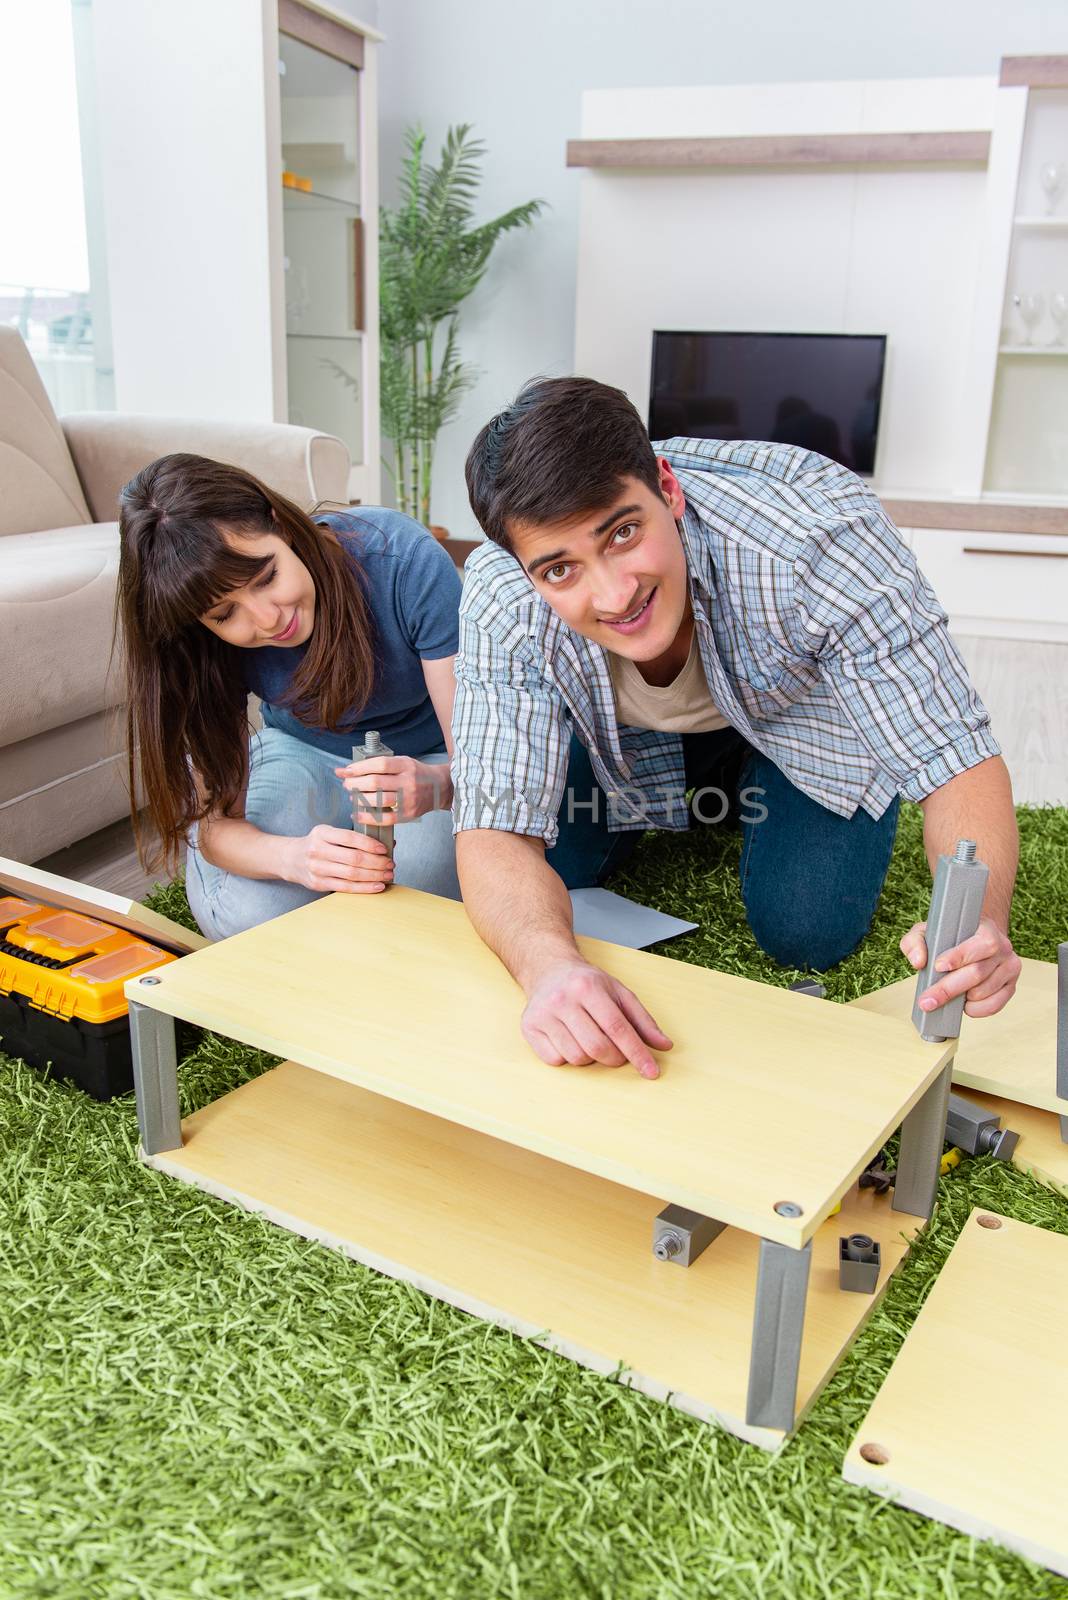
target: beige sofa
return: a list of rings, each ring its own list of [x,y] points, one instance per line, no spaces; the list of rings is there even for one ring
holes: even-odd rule
[[[340,440],[308,429],[272,424],[243,425],[93,412],[57,419],[27,350],[16,330],[0,326],[0,855],[30,862],[85,836],[127,812],[121,681],[110,661],[118,549],[117,498],[122,485],[145,464],[169,451],[190,451],[243,466],[308,509],[320,500],[348,502],[349,454]]]

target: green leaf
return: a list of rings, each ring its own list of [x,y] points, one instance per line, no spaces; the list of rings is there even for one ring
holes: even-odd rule
[[[459,358],[458,310],[483,279],[497,242],[506,233],[531,226],[545,208],[542,200],[527,201],[486,222],[476,222],[475,213],[485,148],[467,123],[448,128],[436,166],[426,162],[425,135],[417,126],[406,129],[397,207],[381,209],[379,242],[381,370],[381,413],[383,432],[396,445],[397,455],[418,463],[424,510],[429,507],[431,463],[438,432],[456,413],[463,394],[475,380],[476,370]]]

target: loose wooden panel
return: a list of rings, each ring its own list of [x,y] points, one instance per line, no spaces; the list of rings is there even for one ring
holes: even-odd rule
[[[1036,88],[1068,88],[1068,55],[1050,55],[1046,56],[1015,56],[1005,57],[1001,59],[1000,86],[1024,86]]]
[[[885,512],[897,526],[903,528],[941,529],[968,532],[1003,532],[1040,535],[1068,535],[1068,506],[1014,504],[1002,504],[979,501],[921,500],[881,497]]]
[[[980,1538],[992,1539],[1068,1576],[1068,1523],[1063,1456],[1068,1430],[1068,1365],[1064,1358],[1064,1325],[1068,1294],[1068,1238],[1013,1220],[974,1210],[944,1266],[847,1455],[843,1469],[846,1480],[887,1494],[900,1504]]]
[[[178,953],[195,951],[207,946],[209,941],[200,934],[191,932],[168,918],[127,897],[71,880],[0,856],[0,885],[30,899],[96,917],[141,936],[151,942]]]
[[[985,165],[989,157],[990,133],[984,130],[969,131],[747,136],[704,138],[583,139],[567,142],[567,167],[634,168],[703,168],[719,166],[806,166],[935,163],[976,163]]]
[[[1002,1011],[988,1019],[964,1016],[953,1068],[954,1084],[1068,1116],[1068,1103],[1056,1095],[1056,964],[1025,959],[1015,995]],[[909,977],[850,1003],[850,1007],[902,1021],[911,1017],[917,979]]]
[[[1001,1119],[1002,1126],[1017,1132],[1020,1137],[1012,1157],[1012,1163],[1018,1169],[1033,1176],[1046,1185],[1068,1195],[1068,1144],[1061,1139],[1059,1117],[1054,1113],[975,1091],[969,1091],[969,1098]]]
[[[149,1158],[151,1166],[258,1212],[296,1233],[320,1240],[473,1314],[544,1341],[571,1358],[607,1374],[624,1362],[635,1385],[769,1449],[779,1446],[784,1434],[744,1423],[758,1242],[752,1235],[728,1228],[690,1269],[657,1262],[651,1252],[653,1219],[660,1205],[647,1197],[288,1062],[186,1119],[183,1149]],[[880,1292],[905,1253],[919,1220],[891,1211],[887,1198],[853,1190],[841,1212],[815,1236],[798,1396],[799,1413],[809,1406],[878,1297],[842,1292],[838,1286],[838,1235],[861,1230],[881,1239],[883,1260]]]
[[[548,1068],[519,1034],[522,994],[454,902],[396,886],[380,896],[330,896],[174,963],[153,987],[126,986],[129,998],[606,1178],[798,1247],[809,1237],[943,1066],[951,1047],[924,1044],[910,1026],[639,951],[580,939],[587,955],[637,993],[675,1041],[657,1081],[642,1080],[632,1068]],[[801,1205],[801,1217],[780,1217],[773,1208],[782,1199]]]

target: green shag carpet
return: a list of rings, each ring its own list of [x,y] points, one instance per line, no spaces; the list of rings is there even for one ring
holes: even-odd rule
[[[889,1505],[840,1479],[841,1458],[968,1213],[976,1203],[1068,1235],[1068,1201],[987,1158],[965,1163],[942,1182],[937,1214],[797,1437],[776,1458],[460,1312],[138,1165],[133,1098],[106,1105],[0,1057],[2,1284],[0,1370],[0,1600],[50,1596],[70,1600],[333,1600],[348,1596],[456,1600],[688,1600],[709,1595],[739,1600],[901,1600],[912,1597],[1066,1600],[1068,1583],[1016,1557]],[[665,954],[778,984],[794,979],[760,955],[747,931],[736,887],[737,837],[703,829],[685,839],[650,836],[616,888],[702,922]],[[906,808],[879,918],[863,949],[828,977],[829,996],[842,1001],[905,974],[896,941],[930,897],[917,811]],[[1014,936],[1020,953],[1052,960],[1068,906],[1068,811],[1024,809]],[[218,1096],[270,1064],[237,1044],[203,1035],[180,1073],[184,1113]],[[982,1396],[962,1397],[959,1441],[998,1398],[997,1373]],[[188,916],[179,885],[156,892],[156,908]]]

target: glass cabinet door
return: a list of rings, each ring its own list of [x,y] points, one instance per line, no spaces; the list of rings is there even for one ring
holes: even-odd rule
[[[363,300],[359,168],[359,73],[355,68],[289,36],[280,35],[279,52],[284,71],[281,80],[286,336],[289,422],[339,435],[349,448],[354,464],[363,461]]]

